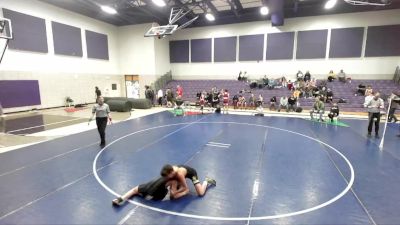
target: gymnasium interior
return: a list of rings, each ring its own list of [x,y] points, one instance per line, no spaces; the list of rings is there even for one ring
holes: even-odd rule
[[[400,0],[0,0],[0,224],[130,224],[147,225],[220,224],[367,225],[400,225],[400,109],[400,32]],[[165,190],[162,200],[150,199],[156,195],[144,187],[156,179],[163,181],[157,188]],[[167,177],[161,169],[170,164],[175,176]],[[121,196],[136,187],[140,192],[126,198]],[[202,185],[206,193],[199,194],[198,188]],[[123,200],[120,205],[113,202],[119,198]],[[195,175],[189,176],[193,168]]]

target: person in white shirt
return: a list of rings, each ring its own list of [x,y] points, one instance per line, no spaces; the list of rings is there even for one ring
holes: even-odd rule
[[[366,96],[365,98],[364,105],[363,103],[364,108],[366,108],[368,104],[374,97],[373,93],[368,93],[370,94]]]
[[[163,90],[161,89],[159,89],[157,93],[158,102],[159,106],[162,106],[162,100],[164,95],[163,94]]]

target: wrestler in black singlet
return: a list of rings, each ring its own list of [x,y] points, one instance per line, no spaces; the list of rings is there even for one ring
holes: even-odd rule
[[[187,174],[186,174],[185,178],[187,178],[191,180],[192,180],[193,184],[194,185],[199,184],[197,183],[201,183],[200,182],[197,175],[197,171],[193,168],[186,165],[178,165],[178,167],[181,167],[186,169],[187,170]]]
[[[143,197],[148,200],[160,200],[164,199],[168,192],[168,190],[166,186],[166,184],[168,180],[164,177],[160,177],[144,184],[139,185],[138,188],[139,195]]]

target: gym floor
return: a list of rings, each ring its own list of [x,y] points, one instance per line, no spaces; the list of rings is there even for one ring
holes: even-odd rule
[[[380,139],[366,136],[367,120],[342,119],[350,127],[342,127],[314,122],[301,118],[263,117],[212,114],[177,117],[166,111],[113,124],[107,127],[108,145],[102,150],[99,146],[99,138],[96,130],[92,129],[43,142],[16,150],[0,153],[0,224],[224,224],[399,224],[400,190],[400,150],[398,124],[388,124],[383,152],[378,149]],[[134,186],[159,176],[159,170],[165,163],[189,165],[197,169],[201,181],[207,176],[217,179],[217,186],[209,189],[204,197],[197,197],[190,183],[191,194],[178,200],[157,202],[134,197],[128,204],[118,208],[112,207],[111,200]]]

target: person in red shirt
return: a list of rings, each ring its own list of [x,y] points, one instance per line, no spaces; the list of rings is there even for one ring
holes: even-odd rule
[[[203,91],[200,96],[199,100],[200,108],[203,115],[203,110],[205,105],[206,99],[205,92]]]
[[[177,97],[182,98],[183,94],[183,88],[179,85],[177,85]]]
[[[225,89],[223,95],[223,109],[224,113],[228,114],[229,100],[230,95],[227,89]]]

